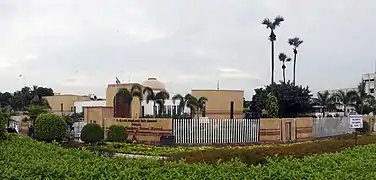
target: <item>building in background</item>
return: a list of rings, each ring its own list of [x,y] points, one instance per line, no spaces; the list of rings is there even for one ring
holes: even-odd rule
[[[335,105],[335,109],[330,109],[325,112],[326,115],[333,116],[344,116],[345,114],[345,110],[344,106],[337,97],[335,100],[336,104]],[[357,88],[344,88],[340,89],[333,89],[320,91],[317,93],[323,93],[326,91],[328,91],[330,95],[331,96],[340,91],[345,91],[343,92],[347,93],[351,91],[357,91]],[[320,106],[314,106],[314,115],[318,117],[322,116],[322,107]],[[355,112],[355,106],[348,105],[347,107],[346,105],[346,114],[349,114]]]
[[[86,107],[105,107],[106,105],[106,100],[90,100],[88,101],[74,101],[74,112],[77,113],[81,113],[83,112],[83,108]]]
[[[51,108],[52,112],[57,113],[62,113],[67,115],[72,113],[75,112],[75,107],[74,102],[79,101],[90,101],[90,97],[88,96],[81,95],[63,94],[56,94],[53,96],[48,96],[44,97],[48,102]]]
[[[375,81],[376,73],[365,73],[367,74],[362,74],[362,79],[365,83],[365,89],[366,93],[371,95],[375,97],[376,97],[375,87],[376,87]]]

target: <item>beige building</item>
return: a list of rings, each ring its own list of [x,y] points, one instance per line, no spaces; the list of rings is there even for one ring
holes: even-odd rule
[[[88,96],[77,95],[65,94],[57,94],[53,96],[48,96],[44,97],[48,102],[53,112],[74,112],[74,102],[79,101],[86,101],[90,100],[90,97]]]

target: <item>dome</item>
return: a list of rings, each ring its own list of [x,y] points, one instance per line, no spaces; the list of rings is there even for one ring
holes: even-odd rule
[[[165,90],[165,87],[163,83],[159,81],[155,78],[149,78],[141,84],[144,85],[142,86],[149,87],[155,91],[158,91]]]

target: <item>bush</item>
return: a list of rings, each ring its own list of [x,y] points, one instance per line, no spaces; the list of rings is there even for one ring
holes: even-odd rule
[[[104,138],[104,134],[102,128],[97,124],[87,124],[82,128],[81,135],[80,139],[86,143],[97,143],[103,140]]]
[[[113,125],[109,127],[108,136],[107,136],[109,141],[118,142],[122,142],[126,140],[127,138],[127,132],[125,127],[120,125]]]
[[[67,126],[65,122],[61,116],[55,114],[49,113],[43,113],[38,116],[35,123],[35,133],[37,138],[44,141],[51,142],[55,140],[59,142],[60,142],[66,137],[67,131]]]

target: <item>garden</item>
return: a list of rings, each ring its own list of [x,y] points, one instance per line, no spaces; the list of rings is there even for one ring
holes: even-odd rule
[[[212,150],[197,151],[203,158],[216,151],[220,152],[224,155],[229,152],[234,152],[234,159],[226,162],[219,161],[210,163],[190,163],[184,160],[174,161],[160,161],[152,159],[131,159],[120,157],[108,157],[96,155],[85,149],[64,148],[56,142],[48,143],[33,140],[29,137],[16,135],[8,135],[8,140],[0,141],[0,179],[372,179],[376,174],[373,170],[376,165],[376,144],[367,144],[376,141],[375,135],[360,135],[358,144],[363,145],[354,147],[353,141],[350,137],[346,137],[317,142],[305,143],[287,146],[281,146],[264,154],[260,153],[270,147],[260,147],[259,151],[247,150],[230,151],[225,148]],[[237,157],[240,152],[248,152],[250,159],[255,159],[252,155],[260,155],[259,165],[250,165],[245,163]],[[269,157],[260,157],[263,155],[269,155]],[[320,144],[320,148],[314,144]]]

